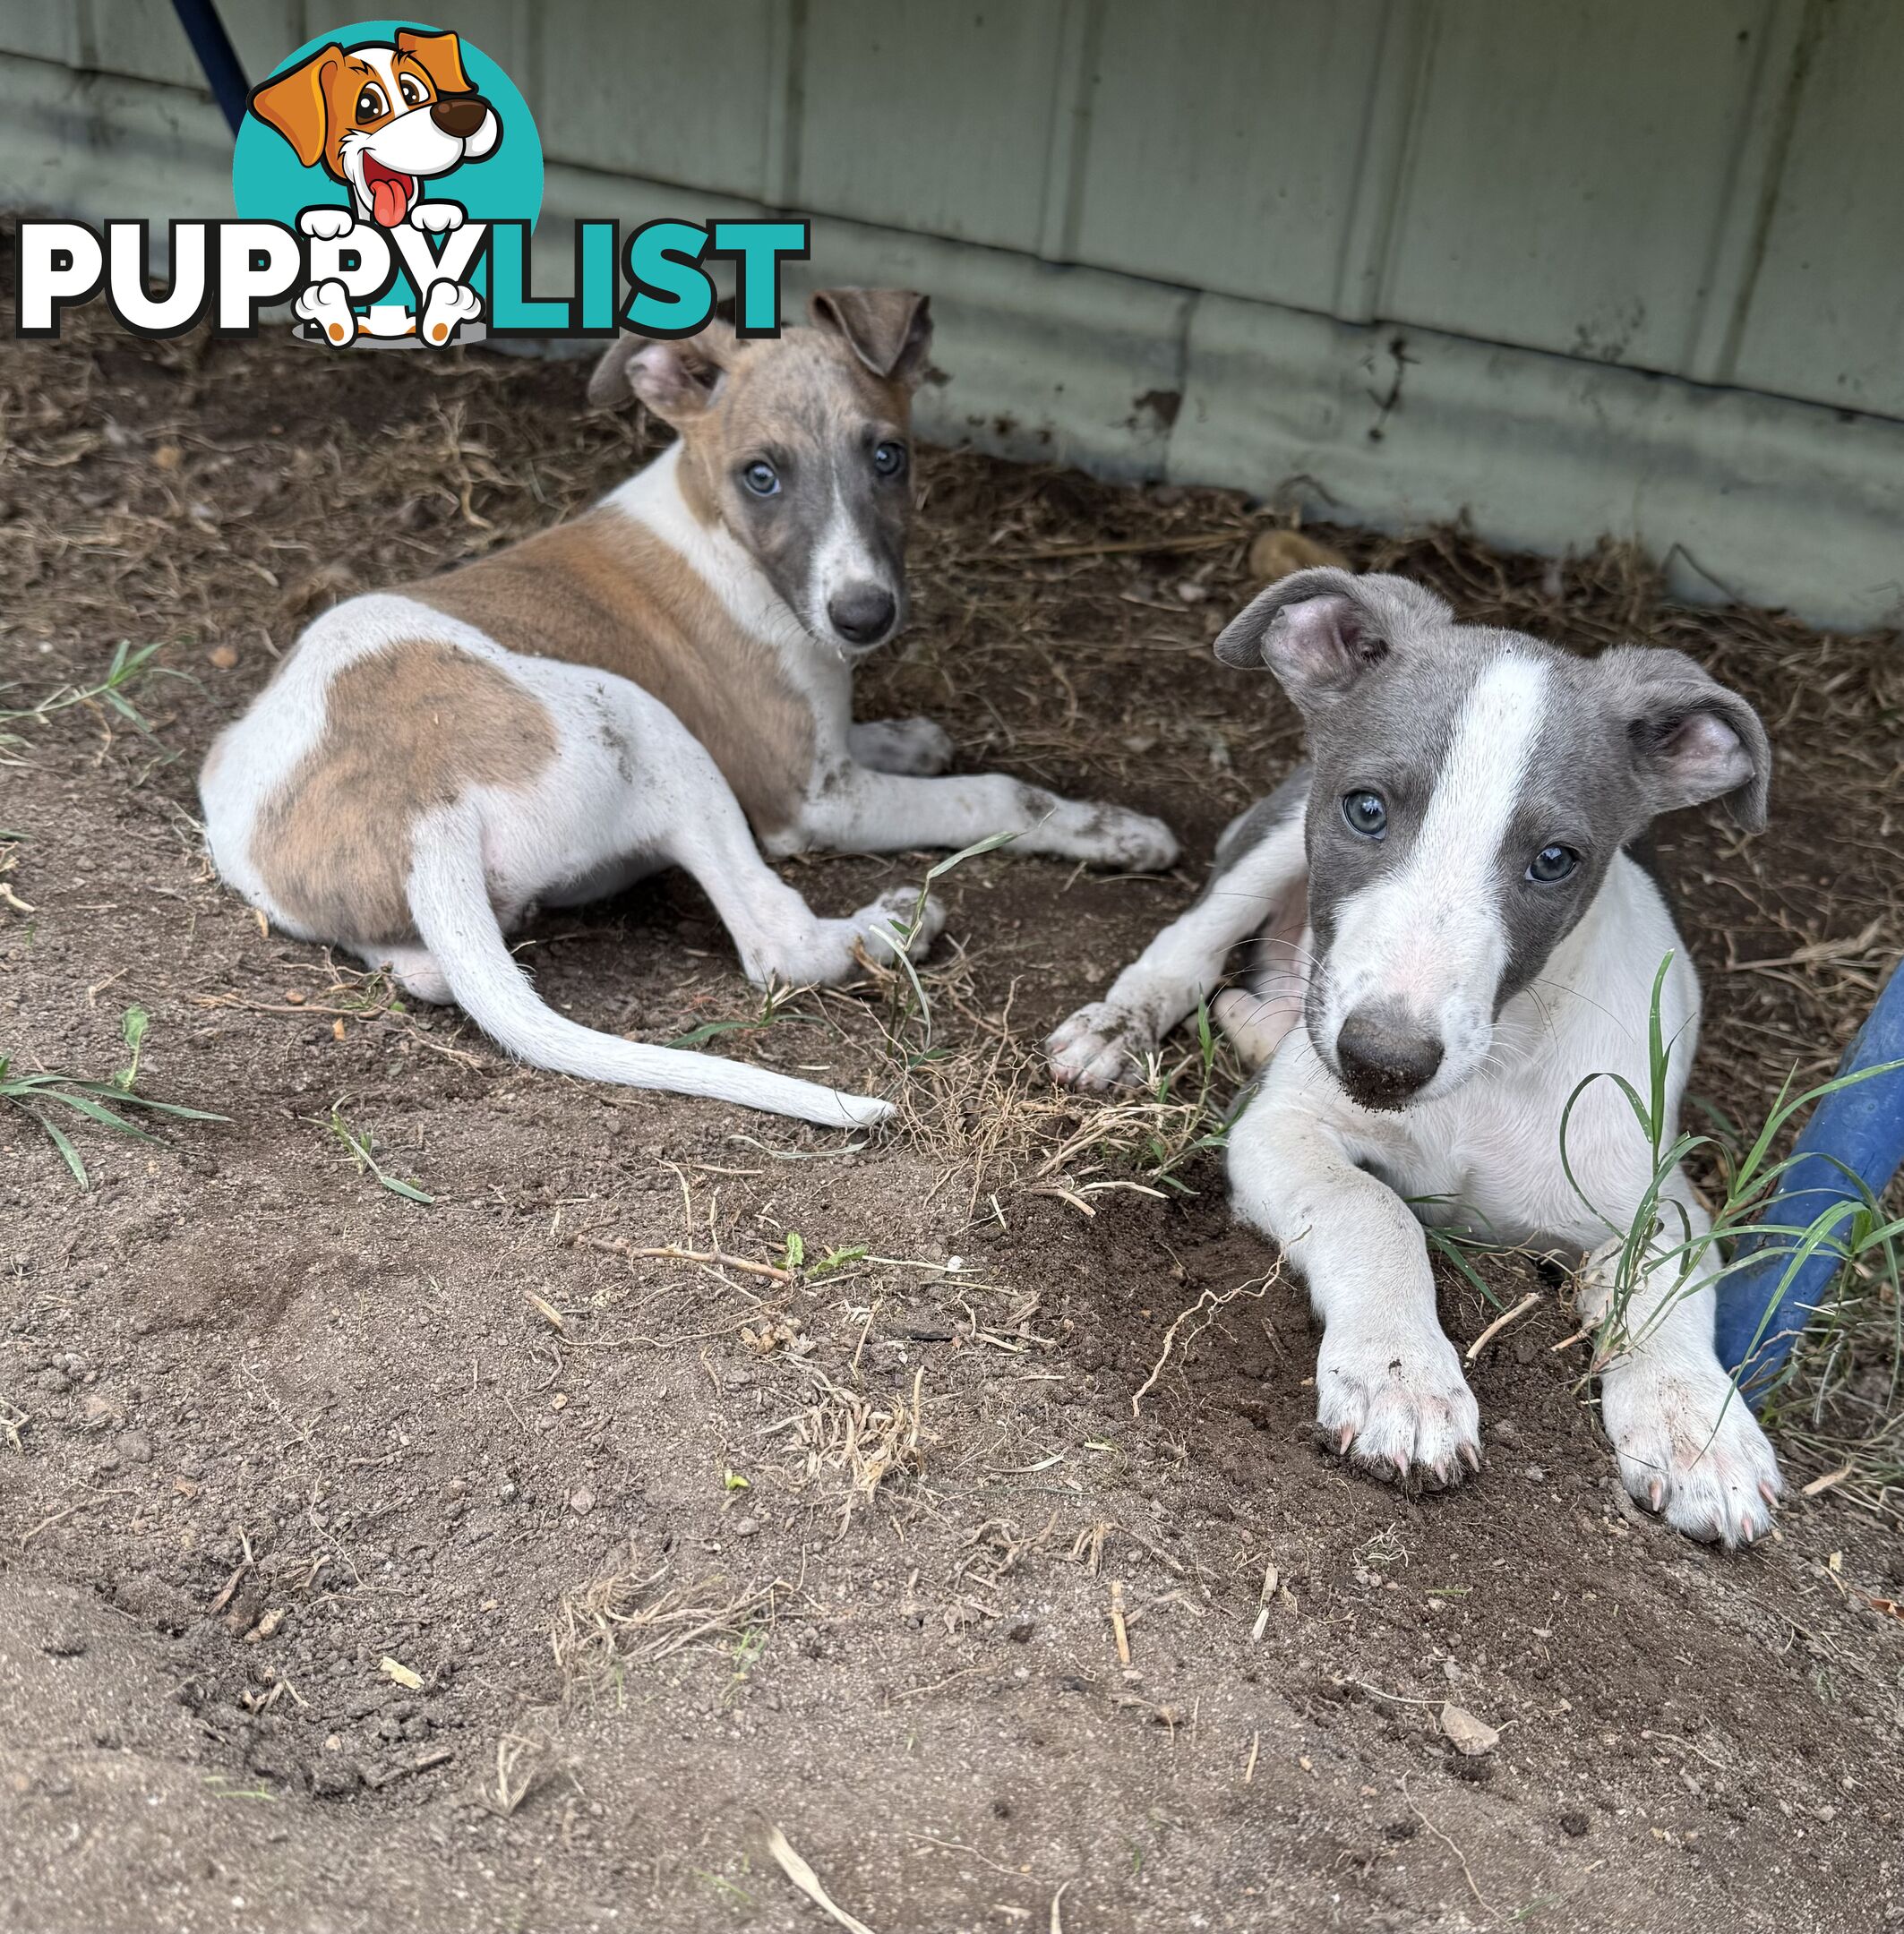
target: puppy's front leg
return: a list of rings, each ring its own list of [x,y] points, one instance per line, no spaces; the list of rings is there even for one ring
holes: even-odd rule
[[[1582,1316],[1600,1327],[1601,1416],[1628,1492],[1685,1534],[1731,1548],[1754,1542],[1769,1531],[1782,1484],[1776,1458],[1745,1398],[1735,1389],[1714,1348],[1715,1297],[1710,1277],[1722,1260],[1710,1241],[1711,1218],[1681,1173],[1676,1172],[1661,1193],[1661,1231],[1622,1269],[1625,1238],[1616,1237],[1593,1254],[1582,1272],[1576,1298]]]
[[[1153,940],[1141,955],[1118,977],[1103,998],[1075,1012],[1045,1043],[1054,1074],[1061,1083],[1096,1091],[1135,1078],[1163,1037],[1215,989],[1226,974],[1231,950],[1275,920],[1299,936],[1306,924],[1307,868],[1299,799],[1296,809],[1253,826],[1263,808],[1248,816],[1217,857],[1216,869],[1196,904]],[[1279,998],[1279,1018],[1289,1019],[1299,1006],[1299,990]],[[1299,988],[1300,974],[1285,975],[1292,988]]]
[[[1235,1209],[1242,1218],[1272,1237],[1303,1274],[1325,1331],[1317,1365],[1317,1426],[1328,1446],[1390,1480],[1424,1479],[1448,1485],[1479,1466],[1479,1409],[1437,1318],[1435,1288],[1423,1230],[1402,1198],[1356,1164],[1342,1134],[1310,1100],[1301,1071],[1315,1068],[1299,1036],[1274,1064],[1268,1084],[1230,1134],[1229,1160]]]
[[[813,788],[793,841],[782,837],[775,850],[821,847],[844,851],[886,852],[917,847],[963,847],[998,833],[1016,834],[1016,850],[1076,860],[1100,866],[1154,871],[1170,866],[1179,854],[1178,842],[1161,821],[1111,805],[1074,802],[999,774],[921,777],[878,772],[854,763],[827,770]]]

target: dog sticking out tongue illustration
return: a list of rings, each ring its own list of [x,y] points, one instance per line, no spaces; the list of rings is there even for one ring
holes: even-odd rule
[[[502,123],[491,105],[474,91],[465,72],[458,34],[399,30],[392,42],[365,43],[347,49],[333,42],[259,86],[250,96],[251,110],[284,137],[306,167],[317,166],[349,188],[357,218],[390,229],[410,218],[418,227],[442,228],[456,223],[419,215],[423,184],[493,153],[502,137]]]

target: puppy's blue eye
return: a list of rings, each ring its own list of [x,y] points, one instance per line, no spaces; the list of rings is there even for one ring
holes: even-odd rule
[[[769,497],[779,492],[780,480],[773,466],[763,460],[755,460],[745,466],[742,472],[742,481],[750,491],[759,497]]]
[[[893,478],[902,475],[906,466],[906,452],[904,447],[895,442],[886,441],[876,446],[872,458],[874,469],[881,477]]]
[[[1581,855],[1570,849],[1557,843],[1543,848],[1536,854],[1527,869],[1527,877],[1536,884],[1554,884],[1569,877],[1581,864]]]
[[[1385,805],[1380,795],[1371,791],[1357,791],[1345,795],[1342,803],[1343,815],[1351,830],[1363,836],[1374,839],[1380,839],[1385,831],[1386,820]]]

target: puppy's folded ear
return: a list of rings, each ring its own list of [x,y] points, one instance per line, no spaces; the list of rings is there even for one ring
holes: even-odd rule
[[[1435,594],[1402,578],[1378,574],[1360,576],[1330,566],[1296,571],[1261,592],[1219,635],[1214,649],[1222,663],[1241,668],[1267,667],[1305,712],[1323,710],[1346,694],[1364,672],[1385,659],[1411,630],[1451,623],[1452,609]]]
[[[925,373],[932,331],[928,296],[909,290],[849,288],[818,289],[809,299],[809,316],[814,326],[843,337],[861,361],[877,376],[913,389]]]
[[[402,51],[412,55],[425,70],[439,94],[461,94],[474,91],[462,63],[459,39],[455,31],[432,33],[400,28],[394,36],[395,45]]]
[[[596,364],[587,385],[586,400],[591,407],[616,407],[628,402],[633,395],[629,364],[646,345],[648,338],[624,334],[617,336]]]
[[[710,402],[735,342],[732,327],[716,320],[695,337],[665,340],[625,334],[618,337],[601,357],[591,374],[586,395],[590,406],[618,407],[634,397],[671,424],[701,414]]]
[[[333,43],[323,47],[296,67],[260,83],[249,95],[249,110],[283,136],[298,156],[300,164],[307,167],[316,165],[323,156],[328,135],[328,107],[325,87],[326,75],[343,63],[343,48]]]
[[[1607,650],[1596,663],[1617,716],[1624,723],[1650,815],[1724,797],[1737,822],[1754,831],[1766,823],[1771,758],[1767,735],[1752,705],[1712,679],[1694,659],[1678,651],[1626,646]]]

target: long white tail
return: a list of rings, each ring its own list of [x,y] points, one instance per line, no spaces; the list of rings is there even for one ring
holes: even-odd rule
[[[419,933],[459,1004],[501,1047],[531,1065],[597,1081],[713,1099],[836,1127],[869,1126],[892,1115],[891,1104],[711,1056],[632,1042],[585,1027],[557,1014],[539,998],[506,946],[489,901],[476,826],[458,815],[444,814],[417,829],[417,850],[409,878],[409,899]]]

